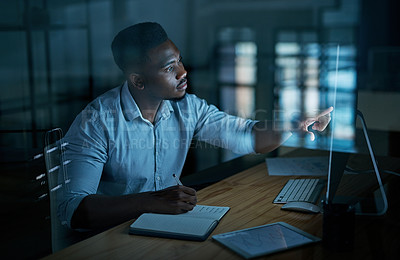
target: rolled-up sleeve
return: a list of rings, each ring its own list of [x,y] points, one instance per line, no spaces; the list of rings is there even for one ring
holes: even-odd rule
[[[219,110],[214,105],[208,105],[206,101],[199,99],[196,109],[198,115],[198,119],[195,131],[194,137],[198,140],[206,142],[216,146],[231,150],[236,153],[241,154],[245,154],[254,153],[254,138],[252,130],[257,121],[242,118],[235,116],[233,116]]]
[[[64,159],[69,162],[64,168],[66,172],[60,175],[67,179],[65,186],[61,191],[63,193],[57,196],[58,202],[58,215],[62,224],[67,224],[71,229],[71,220],[73,215],[83,198],[88,195],[96,193],[99,185],[104,165],[107,160],[107,144],[105,130],[102,126],[97,116],[90,111],[90,109],[86,109],[79,114],[71,126],[64,139],[65,146]]]

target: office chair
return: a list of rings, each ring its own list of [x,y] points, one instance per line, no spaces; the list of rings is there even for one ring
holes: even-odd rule
[[[68,163],[64,157],[64,151],[66,143],[62,141],[63,133],[60,128],[50,130],[46,133],[45,140],[44,154],[46,167],[46,171],[49,190],[51,225],[52,249],[53,253],[81,240],[76,234],[76,232],[68,228],[66,224],[62,224],[57,215],[57,206],[58,208],[57,198],[62,195],[65,190],[68,189],[68,177],[65,165]]]

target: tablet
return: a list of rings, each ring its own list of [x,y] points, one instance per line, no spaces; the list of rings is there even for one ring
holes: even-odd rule
[[[292,226],[283,222],[278,222],[276,223],[250,228],[226,233],[215,235],[212,238],[240,255],[247,259],[270,254],[285,250],[320,241],[320,239]]]

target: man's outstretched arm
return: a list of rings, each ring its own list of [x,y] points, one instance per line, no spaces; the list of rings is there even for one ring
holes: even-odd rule
[[[184,213],[193,209],[197,202],[196,191],[191,188],[183,186],[173,186],[160,191],[148,192],[119,196],[108,196],[95,194],[86,196],[81,202],[71,218],[71,227],[75,229],[91,229],[91,230],[107,228],[124,222],[137,217],[144,213],[153,213],[176,214]]]

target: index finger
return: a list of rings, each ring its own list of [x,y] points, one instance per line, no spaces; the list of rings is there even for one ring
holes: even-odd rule
[[[326,115],[333,111],[334,107],[333,109],[333,106],[330,107],[326,109],[316,116],[314,118],[318,119],[316,118],[318,118]]]

